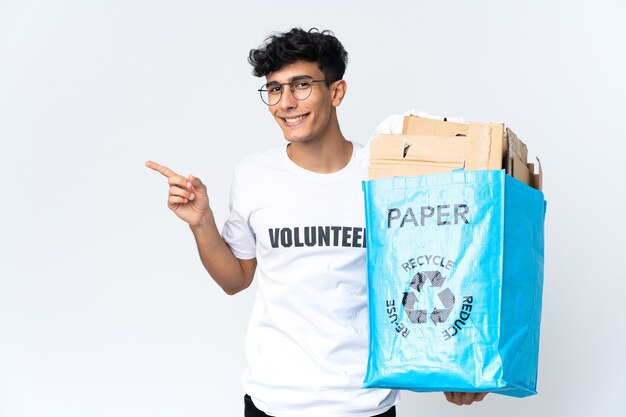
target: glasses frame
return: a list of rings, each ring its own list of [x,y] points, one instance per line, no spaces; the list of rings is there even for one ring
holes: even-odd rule
[[[285,90],[283,86],[288,84],[290,87],[290,91],[293,96],[296,100],[303,101],[309,98],[312,92],[312,85],[307,96],[303,98],[296,97],[294,93],[295,91],[292,84],[299,81],[305,80],[310,83],[329,82],[331,83],[335,81],[322,79],[320,80],[315,80],[308,77],[297,77],[288,82],[282,83],[272,82],[265,84],[259,89],[257,91],[259,92],[262,102],[268,106],[274,106],[280,103],[283,94]],[[263,93],[269,91],[266,87],[269,85],[274,86],[278,85],[281,88],[279,97],[276,103],[270,104],[263,98]]]

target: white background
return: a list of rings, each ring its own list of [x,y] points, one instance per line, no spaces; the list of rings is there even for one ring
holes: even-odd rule
[[[624,346],[626,342],[624,248],[624,189],[626,65],[624,1],[402,1],[232,2],[143,0],[35,1],[0,0],[0,260],[0,417],[81,416],[242,416],[243,405],[239,376],[244,366],[243,339],[255,287],[232,298],[222,293],[200,266],[191,233],[166,207],[166,180],[143,166],[151,158],[183,173],[199,175],[207,184],[219,225],[226,218],[229,182],[235,163],[244,155],[278,145],[284,140],[255,91],[263,81],[252,76],[246,54],[272,32],[296,26],[332,29],[349,52],[348,94],[338,113],[345,137],[364,144],[375,126],[388,115],[414,108],[435,114],[463,117],[467,120],[506,122],[528,145],[531,153],[542,158],[547,201],[545,282],[538,395],[523,400],[490,394],[482,403],[460,408],[445,402],[442,394],[403,393],[398,416],[626,416]]]

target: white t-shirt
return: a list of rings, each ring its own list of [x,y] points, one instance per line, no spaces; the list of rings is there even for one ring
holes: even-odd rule
[[[242,376],[243,387],[258,408],[270,415],[282,416],[366,417],[384,412],[399,401],[398,392],[384,389],[362,389],[368,354],[368,328],[364,202],[360,180],[365,178],[366,170],[356,162],[361,149],[356,143],[350,163],[340,171],[329,174],[320,174],[303,169],[290,160],[283,146],[245,158],[237,167],[231,189],[231,212],[221,234],[239,259],[257,258],[255,278],[258,288],[246,339],[248,367]]]

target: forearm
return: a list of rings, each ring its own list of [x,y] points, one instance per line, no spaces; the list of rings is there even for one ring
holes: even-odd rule
[[[190,225],[190,228],[195,238],[199,254],[203,265],[209,274],[226,293],[232,295],[248,287],[252,280],[256,264],[256,260],[240,260],[234,256],[230,248],[222,238],[217,228],[212,211],[209,210],[204,219],[197,225]]]

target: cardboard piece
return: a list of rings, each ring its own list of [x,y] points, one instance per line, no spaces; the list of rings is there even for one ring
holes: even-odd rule
[[[534,164],[527,162],[527,147],[508,126],[505,131],[505,136],[507,144],[503,166],[506,170],[506,173],[513,177],[534,188],[541,191],[542,187],[542,175],[540,162],[537,158],[539,170],[536,174]]]
[[[439,120],[426,118],[415,116],[406,116],[404,119],[402,134],[418,134],[442,136],[467,136],[469,132],[469,124],[447,122],[443,122]]]
[[[505,135],[507,143],[507,149],[509,156],[518,159],[525,164],[527,163],[527,147],[517,136],[511,129],[507,127],[505,131]]]
[[[447,172],[461,168],[468,170],[494,170],[505,169],[506,173],[532,187],[541,190],[542,175],[540,163],[538,173],[534,173],[534,165],[527,162],[527,147],[510,128],[501,123],[456,123],[413,116],[405,116],[402,135],[388,134],[379,135],[372,140],[369,167],[369,179],[408,176]]]

